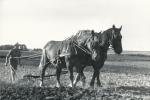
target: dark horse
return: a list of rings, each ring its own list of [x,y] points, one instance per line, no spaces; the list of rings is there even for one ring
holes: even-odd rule
[[[83,71],[84,67],[88,65],[92,65],[94,69],[94,71],[92,79],[90,85],[93,86],[94,86],[94,82],[96,77],[97,77],[97,85],[100,86],[101,86],[100,79],[99,81],[99,76],[100,70],[104,64],[105,61],[107,57],[107,50],[111,44],[114,49],[114,51],[118,54],[120,54],[122,51],[122,46],[121,39],[122,37],[120,33],[122,27],[118,28],[116,28],[113,24],[113,27],[105,31],[101,34],[102,33],[94,33],[94,31],[92,31],[87,34],[83,35],[82,33],[80,34],[78,34],[71,38],[67,40],[63,41],[51,41],[47,43],[43,50],[43,52],[41,60],[39,67],[40,68],[42,72],[41,76],[42,80],[41,81],[41,85],[43,84],[43,80],[45,72],[46,67],[50,64],[52,64],[56,66],[56,70],[57,80],[58,86],[60,86],[60,82],[59,80],[62,67],[67,67],[69,71],[70,75],[71,85],[72,87],[76,85],[76,84],[81,78],[84,82],[85,81],[85,77],[83,73]],[[74,65],[76,68],[78,73],[76,78],[74,82],[73,81],[74,76],[73,75],[73,69]],[[67,52],[67,55],[63,55],[65,50],[70,52]]]

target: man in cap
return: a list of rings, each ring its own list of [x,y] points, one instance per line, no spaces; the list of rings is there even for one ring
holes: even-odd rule
[[[14,46],[9,52],[6,57],[6,61],[5,65],[7,66],[9,62],[10,66],[11,72],[11,79],[13,83],[15,80],[16,72],[18,64],[20,64],[20,58],[19,58],[21,55],[21,53],[19,49],[19,45],[17,42]]]

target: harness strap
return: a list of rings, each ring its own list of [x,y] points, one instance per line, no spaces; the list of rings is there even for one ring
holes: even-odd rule
[[[86,53],[91,55],[92,53],[86,49],[82,46],[77,45],[77,44],[74,40],[73,44],[75,45],[80,49]]]

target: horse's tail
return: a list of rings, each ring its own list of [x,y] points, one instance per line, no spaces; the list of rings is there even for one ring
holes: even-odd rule
[[[47,50],[43,49],[40,62],[39,67],[40,72],[45,66],[46,64],[47,66],[48,61],[47,54],[46,56],[46,51]]]

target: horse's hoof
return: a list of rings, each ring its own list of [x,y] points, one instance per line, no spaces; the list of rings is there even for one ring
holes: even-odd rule
[[[39,86],[42,87],[43,87],[43,83],[41,81]]]
[[[61,86],[61,85],[57,83],[56,86],[58,88],[62,87]]]
[[[91,85],[90,88],[91,89],[93,90],[94,89],[94,85]]]
[[[100,81],[97,82],[97,87],[102,87],[102,86]]]
[[[85,88],[86,84],[86,82],[84,81],[82,81],[82,87]]]
[[[73,88],[74,86],[74,85],[70,83],[68,86]]]
[[[102,85],[100,84],[98,85],[96,86],[98,87],[102,87]]]

